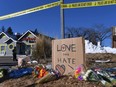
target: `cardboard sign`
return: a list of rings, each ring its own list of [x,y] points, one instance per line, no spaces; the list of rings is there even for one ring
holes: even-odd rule
[[[76,67],[80,65],[80,64],[84,64],[85,62],[85,53],[84,40],[81,36],[80,38],[72,38],[68,39],[54,40],[52,42],[52,63],[53,69],[57,70],[61,73],[60,74],[64,75],[62,74],[67,74],[76,69]]]

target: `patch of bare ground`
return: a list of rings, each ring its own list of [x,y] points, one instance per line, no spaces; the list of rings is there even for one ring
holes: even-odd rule
[[[65,76],[60,78],[57,80],[52,81],[42,84],[35,84],[35,82],[37,79],[38,78],[33,78],[33,76],[31,75],[26,75],[28,76],[24,76],[20,78],[15,79],[11,79],[5,80],[4,81],[0,83],[0,87],[105,87],[99,82],[95,82],[83,81],[79,81],[76,79],[69,76]],[[105,54],[101,53],[103,54],[86,54],[86,60],[87,68],[98,67],[102,68],[101,67],[105,68],[110,67],[116,67],[116,62],[115,64],[116,60],[116,54],[112,54],[104,53]],[[94,61],[97,60],[110,60],[110,63],[97,63],[96,62],[96,65]]]

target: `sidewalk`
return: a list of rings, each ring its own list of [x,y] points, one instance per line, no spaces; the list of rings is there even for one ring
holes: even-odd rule
[[[10,66],[17,65],[17,61],[13,61],[12,56],[7,56],[9,57],[2,56],[4,57],[0,57],[0,66]]]

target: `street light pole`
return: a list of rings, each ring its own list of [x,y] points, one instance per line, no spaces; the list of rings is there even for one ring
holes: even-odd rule
[[[61,21],[61,35],[62,39],[65,38],[65,33],[64,26],[65,28],[64,17],[64,9],[60,8]],[[64,0],[60,0],[61,2],[62,5],[64,2]]]

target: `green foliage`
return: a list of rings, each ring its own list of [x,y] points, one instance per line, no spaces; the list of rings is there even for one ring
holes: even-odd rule
[[[11,35],[13,35],[13,32],[11,27],[8,27],[7,31],[6,32]]]
[[[38,34],[38,30],[36,28],[34,31],[35,34]]]

